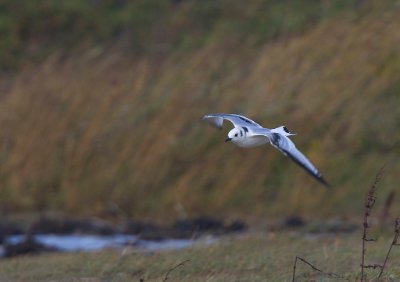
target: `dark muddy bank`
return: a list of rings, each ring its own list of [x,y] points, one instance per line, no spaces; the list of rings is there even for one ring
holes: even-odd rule
[[[264,232],[274,232],[284,230],[301,234],[315,235],[319,236],[332,235],[339,233],[352,233],[360,228],[357,222],[345,219],[307,220],[299,216],[293,216],[270,222],[262,227],[256,224],[252,224],[251,228],[242,220],[224,220],[207,216],[202,216],[190,219],[181,219],[169,224],[160,224],[150,221],[123,220],[119,225],[95,218],[79,218],[48,216],[41,216],[28,224],[21,224],[21,221],[13,220],[3,220],[0,224],[0,232],[1,254],[3,258],[12,257],[25,254],[36,254],[60,251],[95,251],[108,248],[119,248],[129,246],[139,250],[152,251],[170,249],[178,249],[192,246],[196,244],[209,244],[218,241],[219,236],[242,233],[250,229]]]
[[[198,242],[212,242],[209,240],[200,240],[206,237],[216,238],[222,235],[246,231],[246,225],[242,220],[225,221],[220,219],[204,216],[191,219],[184,219],[178,220],[169,225],[162,225],[147,221],[126,220],[122,223],[116,224],[98,219],[42,216],[24,227],[19,221],[3,220],[0,224],[0,242],[2,246],[2,257],[11,257],[26,254],[35,254],[58,251],[91,251],[114,247],[131,246],[146,250],[169,249],[187,247]]]

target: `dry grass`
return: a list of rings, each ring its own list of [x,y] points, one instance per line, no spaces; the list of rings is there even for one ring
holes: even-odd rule
[[[268,215],[297,213],[308,214],[318,210],[320,215],[358,212],[363,208],[352,203],[364,193],[358,188],[366,186],[378,163],[387,161],[389,168],[384,186],[390,191],[398,181],[395,175],[400,166],[395,160],[399,147],[395,143],[399,138],[399,68],[400,64],[399,9],[378,9],[356,18],[340,14],[313,27],[302,33],[257,45],[245,44],[233,39],[229,41],[209,40],[203,47],[180,54],[176,53],[157,56],[126,56],[117,49],[109,50],[95,48],[70,58],[55,54],[38,65],[24,68],[11,79],[1,81],[2,90],[0,109],[0,206],[4,211],[53,209],[84,214],[108,215],[110,206],[114,203],[131,216],[160,216],[167,219],[177,216],[177,207],[190,215],[202,213]],[[317,165],[334,187],[331,192],[327,192],[305,173],[271,147],[243,150],[224,144],[224,133],[218,132],[201,122],[202,115],[211,112],[236,112],[245,114],[269,128],[284,124],[299,134],[294,139],[298,146]]]
[[[338,273],[351,281],[359,280],[359,260],[360,250],[359,245],[360,237],[358,233],[353,235],[332,235],[312,238],[300,234],[283,232],[284,233],[253,233],[237,238],[223,238],[220,243],[209,246],[201,246],[189,249],[178,251],[144,253],[127,250],[121,251],[105,251],[98,253],[56,254],[27,257],[21,257],[0,261],[0,281],[140,281],[162,281],[169,270],[188,259],[191,260],[169,272],[168,281],[290,281],[292,276],[293,261],[296,256],[301,256],[325,271]],[[296,281],[327,281],[327,277],[322,276],[303,264],[298,264],[296,271]],[[391,281],[400,274],[398,249],[395,249],[381,281]],[[383,236],[369,249],[371,259],[380,261],[384,258],[387,245],[390,240],[390,236]],[[376,272],[367,270],[367,279],[376,278]]]

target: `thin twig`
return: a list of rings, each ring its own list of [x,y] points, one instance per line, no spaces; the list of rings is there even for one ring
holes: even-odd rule
[[[297,261],[298,257],[296,255],[293,267],[293,269],[292,282],[295,282],[295,278],[296,270]]]
[[[380,220],[381,224],[386,223],[389,216],[391,207],[393,206],[394,199],[396,194],[394,190],[391,190],[387,197],[386,198],[383,209],[382,208],[381,218]]]
[[[297,260],[299,260],[310,266],[312,269],[322,274],[332,278],[340,279],[344,279],[348,280],[341,275],[331,272],[325,272],[316,267],[312,264],[306,260],[300,257],[296,256],[295,259],[293,270],[292,282],[295,282],[295,278],[296,270]]]
[[[366,243],[367,242],[373,242],[377,240],[375,239],[368,239],[367,236],[367,231],[370,226],[368,221],[370,214],[371,216],[371,211],[376,201],[376,195],[375,195],[377,188],[377,186],[381,179],[382,175],[383,174],[385,165],[383,165],[376,175],[374,183],[373,183],[368,192],[367,197],[365,201],[365,208],[363,224],[362,248],[361,267],[361,282],[364,281],[364,269],[367,268],[371,268],[365,265]]]
[[[179,267],[184,265],[186,263],[190,261],[190,259],[188,259],[178,264],[172,268],[168,270],[164,278],[163,282],[166,282],[168,279],[169,274],[173,271]]]
[[[298,259],[302,261],[308,265],[313,269],[316,271],[323,273],[324,273],[324,272],[313,265],[304,259],[300,257],[295,257]]]
[[[383,268],[382,267],[384,266],[377,264],[374,264],[370,265],[364,265],[364,268],[369,269]]]
[[[391,245],[390,246],[384,261],[383,266],[382,264],[381,270],[378,276],[378,280],[380,278],[383,273],[391,251],[392,247],[398,245],[397,242],[400,235],[400,218],[396,218],[395,223],[395,228],[394,232],[395,234]]]

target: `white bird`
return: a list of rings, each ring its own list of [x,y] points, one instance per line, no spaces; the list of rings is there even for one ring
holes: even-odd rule
[[[253,147],[269,143],[302,167],[316,179],[327,187],[329,187],[329,185],[322,176],[315,166],[297,149],[292,141],[287,137],[295,134],[289,131],[286,126],[282,126],[272,129],[264,128],[260,125],[247,117],[235,114],[208,114],[202,118],[218,128],[222,128],[223,121],[227,120],[233,124],[234,128],[228,132],[228,136],[225,142],[231,141],[236,145],[240,147],[247,148]]]

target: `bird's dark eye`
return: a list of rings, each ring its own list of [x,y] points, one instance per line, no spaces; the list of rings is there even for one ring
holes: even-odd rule
[[[237,132],[234,136],[237,137],[238,136]]]

